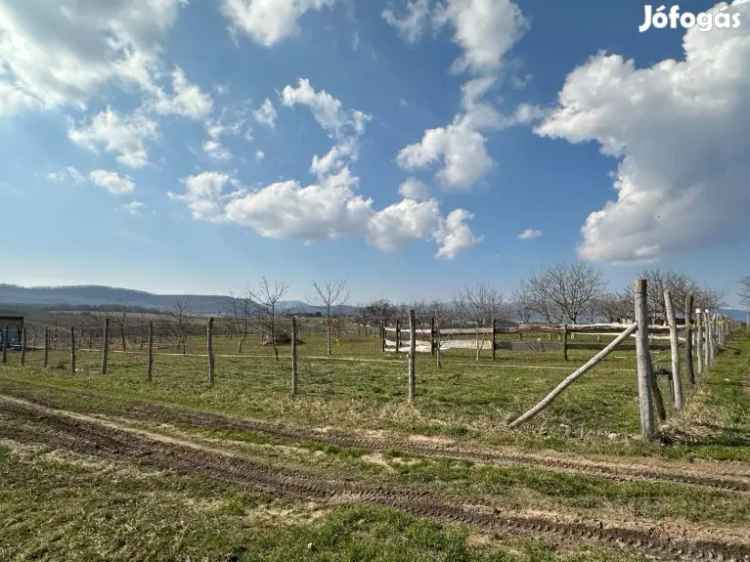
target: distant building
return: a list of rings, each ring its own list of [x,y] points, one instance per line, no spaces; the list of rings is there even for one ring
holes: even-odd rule
[[[6,329],[7,326],[8,340],[8,347],[22,344],[21,340],[24,323],[24,316],[0,316],[0,345],[5,337]]]

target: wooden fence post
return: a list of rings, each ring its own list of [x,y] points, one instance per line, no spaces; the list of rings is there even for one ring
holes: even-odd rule
[[[44,343],[43,364],[43,368],[48,368],[49,350],[49,328],[45,326],[44,331]]]
[[[413,402],[415,398],[416,382],[415,362],[416,356],[416,325],[415,312],[413,309],[409,311],[409,322],[410,338],[408,364],[408,398],[409,402]]]
[[[208,384],[213,387],[214,381],[214,364],[213,341],[213,333],[214,317],[209,317],[207,325],[207,344],[208,366]]]
[[[3,331],[2,344],[2,364],[7,364],[7,353],[9,334],[9,327],[6,325]]]
[[[496,357],[496,319],[493,317],[491,321],[491,325],[492,333],[491,339],[492,353],[491,352],[492,361],[495,361]]]
[[[438,369],[442,368],[441,355],[441,340],[440,329],[439,318],[436,314],[435,320],[436,340],[435,359],[436,357],[436,366]]]
[[[708,356],[706,359],[706,366],[712,367],[714,363],[714,321],[715,319],[713,313],[706,311],[707,328],[706,331],[706,338],[708,341],[708,346],[706,350],[708,352]]]
[[[27,345],[27,330],[25,327],[22,329],[21,342],[22,347],[21,352],[21,366],[25,366],[26,351]]]
[[[70,351],[71,373],[74,374],[76,373],[76,335],[75,328],[71,326],[70,331],[70,341],[71,349]]]
[[[696,348],[697,368],[698,374],[703,375],[704,356],[703,349],[704,344],[703,339],[703,315],[699,308],[695,311],[696,321]]]
[[[647,282],[644,278],[635,282],[634,293],[634,303],[635,319],[638,326],[636,337],[636,352],[638,388],[640,411],[641,433],[644,438],[649,440],[653,438],[654,432],[654,409],[652,389],[652,383],[653,375],[650,357],[648,332],[649,320],[647,294]]]
[[[396,321],[395,330],[396,328],[395,339],[396,350],[397,356],[400,352],[401,342],[401,335],[400,320],[396,318]]]
[[[670,335],[670,344],[672,375],[672,385],[674,406],[677,411],[681,411],[683,407],[683,398],[680,371],[679,342],[675,315],[672,300],[671,293],[667,288],[664,293],[665,306]]]
[[[297,333],[297,321],[296,316],[292,316],[291,321],[291,358],[292,362],[291,385],[291,396],[295,397],[297,393],[298,377],[298,362]]]
[[[693,354],[693,329],[692,325],[693,319],[693,313],[694,295],[690,294],[686,297],[684,314],[685,320],[686,359],[689,381],[693,386],[696,382]]]
[[[109,339],[109,333],[110,319],[105,317],[103,333],[102,353],[101,374],[106,376],[108,369],[108,361]]]
[[[148,327],[148,346],[147,369],[147,381],[152,382],[154,357],[153,352],[153,321],[150,321]]]
[[[384,319],[381,323],[380,331],[381,341],[381,349],[384,354],[386,350],[386,336],[385,321]]]
[[[564,361],[568,361],[568,325],[564,323],[562,333],[562,346]]]
[[[431,319],[430,337],[431,345],[431,353],[434,357],[435,353],[435,341],[436,319],[434,314]]]

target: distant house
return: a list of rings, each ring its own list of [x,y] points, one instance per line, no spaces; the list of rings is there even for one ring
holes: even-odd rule
[[[0,344],[2,344],[4,338],[7,330],[8,336],[8,347],[22,344],[21,340],[24,323],[24,316],[4,316],[0,315]]]

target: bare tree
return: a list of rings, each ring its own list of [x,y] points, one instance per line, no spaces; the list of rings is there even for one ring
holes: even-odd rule
[[[514,292],[512,307],[517,318],[523,323],[529,323],[532,317],[536,311],[532,294],[527,285],[524,282],[519,289]]]
[[[538,275],[534,276],[526,282],[526,289],[530,294],[530,301],[535,309],[549,321],[555,319],[560,322],[567,321],[575,324],[583,314],[590,311],[604,287],[601,274],[588,264],[581,263],[566,265],[557,265]]]
[[[609,322],[614,323],[621,322],[627,319],[633,318],[634,311],[632,295],[630,291],[625,290],[620,292],[610,293],[603,294],[595,300],[594,306],[596,315],[605,319]]]
[[[481,340],[479,337],[479,328],[491,326],[492,321],[496,318],[500,312],[503,301],[502,295],[496,290],[487,286],[481,284],[474,287],[466,287],[455,300],[456,308],[459,313],[475,324],[477,331],[476,359],[478,360],[487,336],[483,334]]]
[[[177,297],[170,312],[170,315],[173,321],[171,327],[176,337],[178,349],[181,349],[183,354],[186,354],[186,345],[188,325],[188,318],[189,300],[185,297]]]
[[[260,305],[263,309],[267,318],[267,325],[270,335],[270,341],[276,358],[278,361],[278,350],[276,346],[276,308],[278,303],[286,293],[288,289],[288,285],[279,281],[269,282],[266,277],[262,277],[257,290],[248,290],[248,297],[251,302]]]
[[[347,289],[347,285],[345,281],[338,281],[334,282],[330,281],[323,283],[314,282],[313,285],[320,301],[326,309],[327,339],[327,355],[332,355],[332,307],[341,306],[349,299],[349,293]]]

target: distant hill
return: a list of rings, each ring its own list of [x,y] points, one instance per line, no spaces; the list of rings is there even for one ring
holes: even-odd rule
[[[68,309],[74,308],[111,307],[134,309],[144,309],[165,311],[174,309],[176,303],[183,302],[190,313],[203,315],[210,314],[220,315],[229,314],[232,309],[234,298],[229,296],[215,295],[162,295],[136,290],[93,285],[50,287],[27,287],[5,284],[0,284],[0,306],[12,307],[29,306],[49,308],[60,307]],[[279,302],[278,308],[282,312],[304,314],[324,314],[324,308],[299,301],[292,300]],[[342,306],[335,309],[337,314],[346,314],[356,310],[354,306]]]

